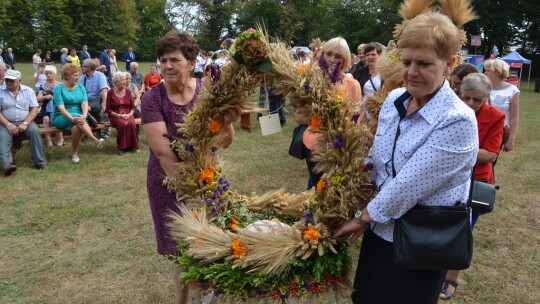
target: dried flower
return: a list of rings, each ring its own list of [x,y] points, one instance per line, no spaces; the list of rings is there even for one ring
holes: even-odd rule
[[[233,230],[237,230],[238,228],[238,224],[240,223],[236,220],[231,218],[230,220],[231,222],[230,229]]]
[[[307,93],[308,92],[312,89],[311,88],[310,84],[307,80],[304,85],[304,89]]]
[[[187,152],[192,153],[194,152],[194,146],[191,144],[190,143],[186,143],[184,147]]]
[[[310,125],[313,130],[319,130],[322,126],[322,122],[320,118],[317,114],[313,114],[311,118],[311,125]]]
[[[308,240],[313,243],[318,242],[318,239],[320,235],[320,232],[316,229],[312,227],[307,228],[303,229],[301,235]]]
[[[207,168],[203,169],[199,177],[200,181],[201,181],[208,184],[213,182],[215,178],[216,170],[215,168]]]
[[[343,135],[340,133],[338,133],[334,139],[333,145],[335,149],[340,149],[343,145]]]
[[[231,249],[233,254],[236,259],[241,258],[241,257],[246,255],[247,253],[245,246],[238,240],[234,240],[231,245]]]
[[[256,65],[262,62],[268,55],[269,50],[265,42],[259,40],[253,39],[249,39],[244,42],[242,49],[242,58],[245,64],[250,65]]]
[[[220,122],[216,119],[212,119],[212,121],[208,124],[208,128],[212,134],[214,134],[220,131],[222,126],[221,122]]]
[[[306,64],[302,64],[298,65],[297,69],[301,74],[305,73],[306,70],[308,65]]]
[[[326,187],[326,181],[324,179],[320,179],[316,186],[316,189],[318,193],[323,193]]]

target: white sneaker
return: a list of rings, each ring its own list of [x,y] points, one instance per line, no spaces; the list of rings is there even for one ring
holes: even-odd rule
[[[102,149],[104,145],[105,141],[105,140],[104,138],[100,138],[98,143],[97,146],[98,149]]]

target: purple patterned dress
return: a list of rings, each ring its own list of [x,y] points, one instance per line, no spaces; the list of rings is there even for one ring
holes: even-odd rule
[[[177,210],[176,203],[176,195],[168,190],[163,184],[165,173],[151,149],[150,150],[147,173],[147,188],[155,230],[158,253],[162,255],[171,255],[176,253],[176,243],[169,235],[166,224],[169,220],[167,216],[171,210]],[[171,142],[178,137],[176,123],[183,123],[187,113],[193,109],[201,86],[200,81],[198,79],[194,95],[191,101],[183,106],[173,105],[167,95],[165,87],[163,83],[158,84],[147,93],[143,95],[141,105],[141,124],[145,124],[164,121],[168,132],[162,135],[168,138]]]

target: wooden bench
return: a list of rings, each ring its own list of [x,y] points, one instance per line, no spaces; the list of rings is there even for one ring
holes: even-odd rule
[[[41,135],[50,134],[54,134],[60,131],[65,135],[71,135],[70,131],[59,129],[55,127],[39,127],[39,131]],[[100,122],[97,127],[93,128],[92,127],[93,134],[94,133],[99,136],[98,132],[102,129],[110,126],[110,122]],[[12,143],[11,148],[11,152],[13,160],[16,152],[14,145]],[[141,122],[141,118],[135,118],[135,124],[140,126]]]

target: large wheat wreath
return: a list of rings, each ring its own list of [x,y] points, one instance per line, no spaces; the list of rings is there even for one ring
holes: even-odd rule
[[[173,174],[164,181],[178,196],[180,214],[171,214],[170,231],[179,244],[179,252],[174,258],[179,264],[189,269],[180,276],[181,282],[201,290],[212,290],[217,298],[212,302],[235,303],[240,301],[289,301],[319,294],[325,291],[339,291],[350,284],[347,279],[350,266],[347,242],[338,243],[330,236],[357,210],[364,207],[374,194],[364,162],[371,144],[378,111],[385,97],[379,94],[365,106],[374,119],[370,122],[354,124],[343,89],[334,85],[327,71],[315,63],[296,68],[287,45],[278,41],[271,43],[262,30],[249,29],[238,36],[231,50],[233,61],[219,73],[214,73],[211,86],[198,96],[196,106],[178,130],[182,137],[172,144],[182,160]],[[320,149],[313,156],[318,163],[317,169],[324,174],[314,190],[296,194],[285,193],[282,189],[260,195],[242,195],[232,191],[219,162],[218,153],[223,136],[220,132],[222,125],[220,113],[237,106],[247,109],[252,106],[247,94],[260,86],[263,82],[272,83],[281,95],[287,95],[293,107],[311,107],[311,127],[321,134]],[[394,38],[399,42],[402,28],[415,16],[428,10],[434,1],[410,0],[403,3],[400,12],[404,18],[403,23],[397,26]],[[402,84],[396,68],[399,46],[383,62],[386,94]],[[451,17],[460,12],[472,15],[469,1],[440,0],[441,10]]]

